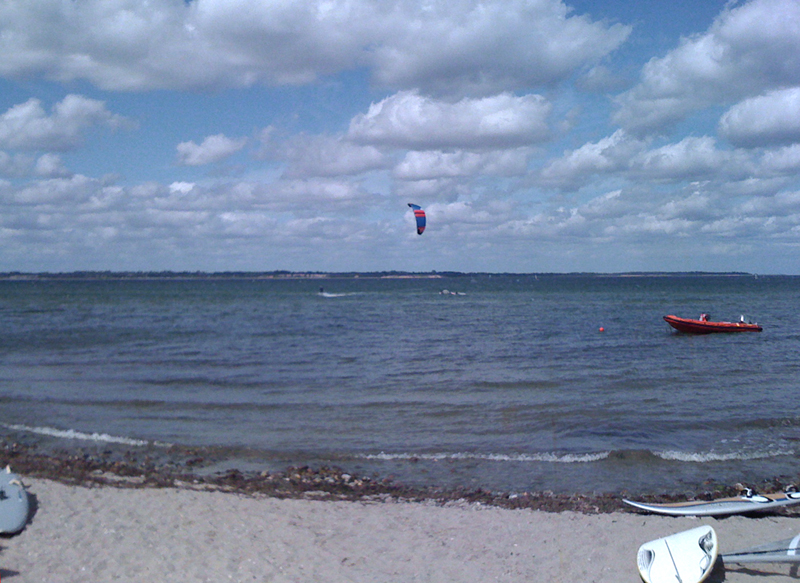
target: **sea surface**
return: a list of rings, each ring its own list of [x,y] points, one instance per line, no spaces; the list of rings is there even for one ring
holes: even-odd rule
[[[800,468],[800,278],[776,276],[670,276],[480,275],[440,278],[56,280],[0,280],[0,434],[48,448],[85,451],[124,448],[158,453],[172,446],[196,449],[215,462],[201,471],[276,471],[294,465],[335,466],[352,473],[387,478],[406,485],[483,488],[495,491],[614,492],[678,492],[707,483],[752,483],[778,476],[796,477]],[[698,336],[675,333],[661,318],[667,314],[697,318],[702,311],[719,320],[738,320],[741,314],[763,326],[763,332]]]

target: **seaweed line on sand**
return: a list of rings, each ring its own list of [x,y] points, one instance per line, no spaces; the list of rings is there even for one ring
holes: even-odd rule
[[[246,473],[233,469],[202,476],[194,470],[205,461],[188,450],[166,462],[157,463],[150,458],[128,451],[120,455],[63,451],[39,452],[36,447],[0,437],[0,463],[11,465],[14,471],[24,477],[47,479],[69,485],[87,487],[150,488],[179,488],[227,492],[244,495],[280,498],[372,502],[424,502],[440,504],[475,504],[513,509],[527,509],[551,512],[573,511],[585,514],[600,514],[618,511],[637,512],[621,502],[627,493],[560,494],[548,491],[536,492],[494,492],[482,489],[423,487],[406,486],[387,479],[354,476],[335,467],[290,467],[278,472],[267,471]],[[709,481],[704,483],[702,491],[682,495],[654,494],[638,497],[648,502],[672,502],[689,498],[709,500],[738,494],[744,486],[740,484],[725,486]],[[782,479],[774,479],[752,487],[762,492],[781,491],[788,483]],[[775,514],[792,512],[786,509],[775,509]]]

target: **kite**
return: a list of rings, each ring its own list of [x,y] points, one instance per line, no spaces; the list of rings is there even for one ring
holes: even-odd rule
[[[425,211],[421,209],[421,207],[415,204],[409,203],[408,202],[408,206],[412,208],[416,219],[417,231],[418,235],[422,235],[425,229],[426,225],[426,216]]]

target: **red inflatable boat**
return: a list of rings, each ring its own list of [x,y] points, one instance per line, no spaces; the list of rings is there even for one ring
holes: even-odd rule
[[[699,334],[735,332],[762,332],[762,327],[757,324],[744,321],[744,319],[738,322],[721,322],[709,321],[704,313],[700,319],[695,319],[683,318],[672,315],[664,316],[664,320],[679,332]]]

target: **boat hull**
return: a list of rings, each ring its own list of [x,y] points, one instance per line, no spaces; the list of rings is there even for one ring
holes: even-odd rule
[[[741,322],[715,322],[711,321],[682,318],[672,315],[667,315],[662,318],[675,329],[684,333],[699,334],[722,333],[749,332],[762,332],[762,327],[756,324]]]

